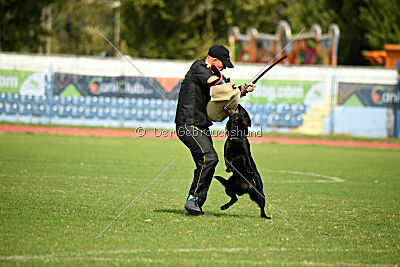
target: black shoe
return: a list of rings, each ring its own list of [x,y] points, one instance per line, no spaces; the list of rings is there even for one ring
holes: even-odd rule
[[[189,216],[210,216],[210,214],[203,211],[201,213],[197,213],[189,212],[189,211],[185,209],[185,214]]]
[[[205,215],[205,214],[199,206],[198,202],[198,198],[195,197],[188,200],[187,201],[185,204],[184,209],[185,207],[185,213],[189,215],[194,215],[196,216],[201,215]]]

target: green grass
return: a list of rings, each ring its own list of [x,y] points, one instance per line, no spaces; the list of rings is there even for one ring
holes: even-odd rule
[[[84,264],[161,265],[252,265],[256,264],[329,265],[400,264],[400,193],[400,150],[329,147],[309,145],[252,144],[252,152],[263,179],[267,199],[304,235],[305,240],[270,207],[267,212],[274,218],[267,221],[260,218],[258,206],[246,196],[239,197],[239,202],[226,211],[220,211],[218,207],[229,200],[218,181],[213,181],[204,210],[210,213],[210,217],[191,217],[183,215],[183,207],[192,178],[194,165],[188,149],[177,140],[20,134],[0,134],[0,179],[1,183],[0,206],[0,262],[9,265],[34,265],[46,263],[69,265]],[[174,162],[160,176],[98,239],[94,238],[155,177],[175,158]],[[220,160],[215,174],[227,177],[222,159],[223,141],[214,141]],[[317,175],[337,177],[345,181],[340,183]]]

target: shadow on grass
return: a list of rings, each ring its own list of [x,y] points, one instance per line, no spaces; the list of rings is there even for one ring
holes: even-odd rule
[[[179,215],[187,216],[184,212],[184,210],[182,209],[156,209],[153,211],[163,213],[171,213]],[[206,211],[210,216],[221,217],[232,217],[241,218],[242,216],[237,214],[221,213],[212,212],[208,212]]]

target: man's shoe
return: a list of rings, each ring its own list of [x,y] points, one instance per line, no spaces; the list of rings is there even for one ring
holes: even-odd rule
[[[203,211],[199,213],[189,212],[189,211],[185,209],[185,214],[189,216],[210,216],[210,214]]]
[[[204,213],[199,206],[198,202],[198,198],[196,197],[189,197],[189,198],[185,204],[184,209],[185,207],[185,213],[189,215],[196,215],[196,216],[200,215],[204,215]]]
[[[199,215],[205,216],[209,216],[211,215],[207,213],[202,211],[202,214]]]

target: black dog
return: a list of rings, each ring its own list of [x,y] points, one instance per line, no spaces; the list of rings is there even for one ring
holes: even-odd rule
[[[221,210],[227,209],[235,203],[238,199],[236,195],[240,196],[246,193],[249,194],[250,198],[258,204],[261,210],[261,218],[272,219],[266,216],[264,209],[265,207],[265,197],[263,191],[263,183],[250,152],[250,144],[247,138],[248,129],[251,125],[251,121],[250,117],[244,108],[240,104],[238,107],[234,112],[228,109],[225,109],[229,116],[229,119],[226,127],[228,138],[225,143],[224,148],[225,163],[227,168],[226,172],[233,172],[233,175],[227,180],[220,176],[214,176],[225,188],[226,194],[231,197],[230,201],[222,206],[221,205]]]

